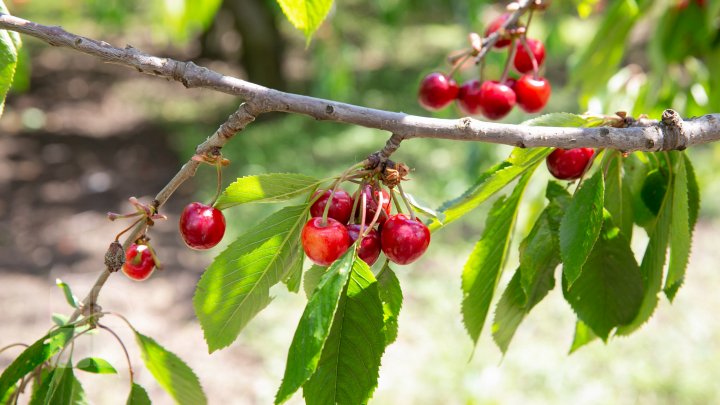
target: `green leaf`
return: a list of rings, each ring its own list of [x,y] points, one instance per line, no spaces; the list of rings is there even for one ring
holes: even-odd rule
[[[33,380],[32,394],[28,405],[43,405],[45,404],[51,381],[53,376],[54,370],[49,370],[43,367]],[[6,402],[0,402],[1,404]]]
[[[571,354],[583,346],[588,344],[597,339],[597,336],[585,323],[578,319],[576,322],[576,325],[574,337],[571,348],[569,353]]]
[[[683,282],[687,265],[689,260],[691,245],[691,232],[689,220],[689,209],[688,190],[687,171],[685,165],[685,159],[681,157],[677,162],[674,179],[672,203],[672,215],[670,227],[670,238],[669,242],[670,250],[670,254],[668,270],[664,289],[668,299],[672,301],[676,293]]]
[[[81,360],[76,364],[76,368],[87,372],[99,374],[117,374],[116,369],[107,361],[101,358],[93,357],[89,357]]]
[[[207,400],[197,377],[191,368],[176,355],[168,351],[151,338],[135,332],[136,341],[141,352],[141,355],[146,367],[162,388],[171,395],[177,404],[199,405],[206,404]]]
[[[137,383],[133,383],[132,388],[127,400],[126,405],[151,405],[151,401],[145,389]]]
[[[632,238],[632,233],[634,222],[632,196],[629,185],[624,182],[622,170],[623,164],[623,158],[621,153],[617,151],[606,152],[606,158],[609,160],[605,177],[605,198],[604,205],[613,218],[613,223],[615,223],[630,241]]]
[[[308,299],[311,297],[314,291],[319,283],[321,278],[327,271],[327,267],[321,266],[314,264],[305,272],[303,283],[303,288]]]
[[[54,313],[51,317],[52,321],[58,326],[65,326],[68,322],[69,318],[67,315],[56,313]]]
[[[309,44],[313,34],[319,27],[329,12],[332,6],[332,0],[277,0],[283,12],[293,26],[304,33],[308,44]]]
[[[562,112],[558,112],[556,113],[551,113],[542,115],[523,122],[521,125],[532,126],[561,127],[581,127],[585,126],[589,123],[588,118],[574,114]]]
[[[613,328],[631,322],[638,312],[643,299],[643,287],[642,276],[628,241],[618,228],[612,224],[611,219],[607,216],[599,237],[584,265],[581,273],[571,287],[563,276],[563,291],[566,299],[581,320],[591,328],[594,333],[604,340],[608,338],[610,332]]]
[[[396,340],[398,331],[398,319],[400,311],[402,307],[403,296],[399,281],[394,272],[389,266],[387,260],[377,277],[380,297],[382,302],[384,315],[383,320],[386,345],[389,345]]]
[[[604,184],[602,171],[597,171],[592,177],[584,182],[573,198],[562,220],[559,231],[560,249],[563,265],[563,272],[568,283],[572,285],[580,275],[584,264],[599,236],[603,223]]]
[[[45,402],[47,404],[77,405],[88,404],[84,391],[80,383],[75,376],[72,367],[58,367],[53,373]]]
[[[280,202],[288,200],[303,194],[309,193],[315,189],[322,181],[301,174],[285,173],[277,173],[275,174],[265,174],[250,176],[239,178],[225,189],[216,202],[215,207],[222,210],[237,205],[249,203],[269,203]]]
[[[644,293],[641,308],[634,320],[618,329],[617,334],[622,335],[629,335],[645,323],[653,314],[658,301],[657,295],[662,288],[663,270],[665,265],[667,248],[669,240],[670,227],[672,215],[672,199],[673,191],[668,191],[665,195],[661,203],[659,214],[650,228],[649,241],[640,266],[643,280]]]
[[[521,323],[526,313],[525,306],[525,295],[520,284],[520,273],[518,269],[513,276],[502,295],[498,303],[495,311],[495,315],[492,327],[492,337],[503,354],[505,354],[514,335],[517,329]]]
[[[76,308],[78,307],[77,301],[77,297],[75,297],[70,288],[68,284],[64,283],[61,279],[57,278],[56,281],[56,285],[63,290],[64,295],[67,302],[71,307]]]
[[[302,247],[298,246],[296,250],[296,257],[291,259],[292,266],[288,269],[285,277],[282,281],[286,286],[289,292],[298,293],[302,282],[302,272],[304,261],[304,253]]]
[[[407,200],[415,212],[423,215],[433,220],[435,220],[441,225],[443,224],[444,214],[441,212],[436,211],[417,201],[415,197],[407,193],[406,194]]]
[[[18,54],[21,44],[20,36],[17,32],[4,30],[0,30],[0,116],[2,116],[6,96],[12,84],[14,77],[18,61]],[[0,13],[9,14],[4,2],[0,1]]]
[[[682,154],[687,173],[686,172],[687,180],[688,193],[689,223],[691,234],[694,229],[699,215],[700,195],[697,180],[693,166],[687,154]]]
[[[333,263],[322,277],[315,291],[310,298],[301,317],[288,353],[287,363],[283,380],[276,395],[275,404],[284,403],[295,392],[315,373],[326,341],[330,332],[333,320],[341,297],[354,266],[360,266],[361,260],[356,260],[356,255],[354,249],[349,249],[342,257]]]
[[[656,169],[649,172],[643,184],[641,192],[641,197],[646,207],[650,210],[652,214],[657,216],[659,212],[668,187],[669,176],[664,173],[664,170]]]
[[[468,332],[474,343],[478,340],[487,316],[494,291],[500,278],[509,247],[513,228],[516,220],[519,203],[529,180],[532,175],[532,169],[521,177],[513,192],[507,199],[501,198],[496,201],[488,215],[482,237],[476,245],[464,267],[462,277],[462,284],[463,296],[462,307],[463,321]]]
[[[315,372],[303,386],[303,394],[308,404],[366,404],[377,385],[380,363],[386,344],[385,335],[383,331],[383,306],[379,295],[378,284],[368,266],[361,259],[356,258],[345,293],[341,298],[328,336]]]
[[[519,176],[529,171],[533,171],[537,166],[552,150],[551,148],[533,148],[527,149],[515,148],[508,159],[501,163],[494,166],[481,175],[477,182],[460,197],[446,202],[437,211],[445,216],[442,223],[437,219],[433,220],[429,226],[431,232],[460,218],[472,210],[509,184]]]
[[[13,386],[24,376],[59,352],[65,345],[73,335],[74,331],[73,327],[64,327],[55,330],[37,341],[27,348],[5,369],[0,377],[0,397],[4,396],[5,392]]]
[[[193,300],[195,311],[203,329],[210,352],[230,345],[251,319],[272,301],[269,294],[270,288],[285,278],[288,271],[294,268],[301,257],[298,253],[300,232],[307,216],[307,206],[294,206],[281,209],[250,229],[227,247],[210,265],[199,281]]]

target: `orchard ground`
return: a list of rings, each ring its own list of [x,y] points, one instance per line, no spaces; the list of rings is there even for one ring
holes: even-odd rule
[[[125,223],[111,223],[103,213],[130,211],[127,197],[138,196],[147,201],[168,181],[197,144],[210,134],[233,108],[233,98],[141,76],[62,50],[45,48],[34,63],[31,93],[10,97],[0,129],[0,346],[16,342],[32,343],[50,327],[52,313],[71,313],[54,281],[60,277],[83,297],[101,270],[104,250]],[[702,183],[703,209],[686,283],[671,307],[663,298],[654,319],[633,337],[614,339],[607,347],[597,341],[568,357],[575,317],[557,289],[527,317],[503,360],[486,329],[475,352],[460,320],[460,276],[463,263],[480,234],[489,202],[475,214],[435,234],[427,255],[412,266],[395,267],[405,294],[398,339],[384,355],[380,382],[372,404],[599,403],[720,403],[720,319],[717,315],[720,299],[714,287],[720,286],[720,234],[714,216],[716,183]],[[140,330],[182,357],[198,374],[211,403],[269,404],[283,375],[287,350],[306,299],[288,293],[279,286],[272,290],[277,300],[257,317],[230,347],[209,356],[190,303],[196,281],[219,247],[207,254],[186,249],[176,229],[181,207],[193,200],[209,201],[215,188],[213,168],[205,167],[195,180],[183,186],[162,211],[171,219],[157,224],[150,234],[166,269],[140,284],[116,273],[100,294],[102,308],[123,314]],[[294,117],[252,124],[224,150],[232,162],[224,184],[236,176],[266,172],[295,171],[326,178],[383,146],[386,136],[377,132]],[[506,154],[509,149],[417,139],[404,145],[396,156],[417,169],[405,189],[433,206],[461,193],[484,168]],[[75,360],[89,354],[106,358],[121,371],[119,376],[79,375],[91,401],[100,404],[122,403],[129,389],[123,355],[109,335],[102,333],[79,339]],[[158,404],[171,403],[144,368],[127,327],[109,316],[102,320],[125,338],[139,380]],[[275,207],[264,205],[229,209],[225,245]],[[518,224],[521,229],[536,212],[544,186],[540,177],[531,187]],[[0,354],[0,369],[5,368],[18,352],[15,348]],[[713,170],[711,162],[696,164],[700,177]],[[217,65],[216,69],[236,74],[230,66]],[[518,258],[512,256],[507,269],[512,269]],[[639,237],[635,245],[644,246],[646,239]],[[299,393],[291,402],[302,403]]]

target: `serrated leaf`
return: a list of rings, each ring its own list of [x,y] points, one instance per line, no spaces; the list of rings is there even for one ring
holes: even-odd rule
[[[313,264],[305,273],[303,281],[303,288],[308,299],[311,297],[315,289],[319,283],[321,278],[327,271],[327,267],[320,266],[315,264]]]
[[[420,202],[413,196],[407,193],[405,193],[408,202],[411,206],[415,212],[423,215],[431,219],[436,220],[442,226],[444,219],[444,214],[428,207]]]
[[[481,238],[475,246],[463,269],[462,280],[463,299],[462,306],[463,322],[474,343],[478,340],[487,316],[495,289],[500,278],[509,247],[513,228],[516,220],[519,203],[532,173],[531,169],[521,177],[512,194],[506,199],[502,197],[495,202],[486,219],[486,225]]]
[[[127,400],[126,405],[151,405],[151,401],[145,389],[137,383],[133,383],[132,386],[131,391],[129,395]]]
[[[526,313],[525,308],[525,295],[520,284],[520,271],[516,271],[499,300],[496,308],[492,328],[492,333],[493,339],[504,355],[517,329],[521,323]]]
[[[5,392],[13,386],[24,376],[59,352],[65,345],[73,335],[74,331],[73,327],[64,327],[55,330],[37,341],[27,348],[5,369],[0,377],[0,396],[4,396]]]
[[[249,176],[239,178],[227,187],[219,197],[214,206],[219,209],[224,209],[241,204],[252,203],[270,203],[286,201],[300,195],[309,193],[315,189],[322,181],[311,177],[300,174],[288,173],[277,173],[273,174],[265,174]]]
[[[563,292],[566,299],[581,320],[591,328],[596,335],[606,341],[612,328],[631,322],[638,313],[642,302],[643,294],[642,276],[628,241],[618,228],[614,226],[608,215],[605,219],[601,233],[584,265],[581,273],[571,287],[563,276]]]
[[[401,308],[402,308],[403,296],[399,281],[393,270],[389,267],[389,263],[386,261],[378,276],[378,284],[380,297],[383,307],[383,316],[385,340],[387,346],[396,341],[398,330],[398,319]]]
[[[535,148],[527,149],[515,148],[508,159],[501,163],[494,166],[483,173],[475,184],[459,197],[446,202],[438,209],[438,213],[445,215],[442,223],[436,219],[430,223],[429,227],[432,232],[458,219],[472,210],[509,184],[518,177],[528,171],[533,171],[537,166],[552,150],[551,148]]]
[[[56,281],[56,285],[61,288],[64,294],[66,301],[71,307],[76,308],[78,307],[77,301],[77,297],[75,297],[70,288],[68,284],[64,283],[61,279],[57,278]]]
[[[302,281],[302,272],[304,261],[304,253],[302,247],[298,246],[296,250],[296,257],[290,259],[292,266],[288,269],[285,277],[282,281],[286,286],[289,292],[295,293],[299,292]]]
[[[293,206],[284,208],[268,217],[259,224],[253,227],[231,244],[216,258],[203,275],[198,283],[193,302],[197,317],[203,329],[205,338],[210,352],[230,345],[250,320],[270,303],[270,288],[281,281],[301,256],[297,254],[301,230],[307,215],[307,206]]]
[[[613,152],[606,152],[608,161],[605,179],[605,198],[604,205],[613,218],[613,223],[616,224],[629,240],[632,240],[632,233],[634,221],[632,197],[629,185],[624,182],[622,170],[623,164],[623,158],[620,152],[615,151]]]
[[[354,249],[349,249],[344,255],[333,263],[322,277],[315,291],[309,299],[294,335],[292,343],[289,349],[284,377],[276,395],[275,402],[277,404],[285,402],[315,373],[326,341],[330,332],[333,320],[342,294],[345,289],[351,270],[362,260],[356,260],[356,255]]]
[[[689,218],[688,185],[687,176],[687,171],[685,165],[685,160],[682,156],[677,160],[676,171],[675,169],[672,203],[672,215],[670,227],[670,238],[669,242],[670,252],[668,270],[664,288],[667,298],[672,301],[679,287],[683,282],[690,255],[691,241],[691,232]]]
[[[196,374],[192,370],[186,363],[173,353],[167,350],[151,338],[135,332],[136,342],[141,352],[141,356],[147,368],[161,387],[169,394],[170,394],[177,404],[198,405],[206,404],[207,400]]]
[[[563,264],[563,273],[570,286],[580,275],[584,264],[599,236],[603,221],[604,184],[602,171],[597,171],[592,177],[584,182],[571,201],[561,222],[559,231],[560,251]]]
[[[381,357],[386,345],[385,335],[383,331],[383,306],[379,295],[378,284],[368,266],[361,259],[356,259],[351,272],[346,292],[341,298],[328,336],[315,372],[303,386],[303,394],[308,404],[366,404],[377,385]]]
[[[309,44],[313,34],[319,27],[329,12],[332,6],[332,0],[277,0],[283,12],[293,26],[303,32]]]
[[[579,115],[562,112],[558,112],[556,113],[551,113],[542,115],[523,122],[521,125],[532,126],[561,127],[581,127],[586,126],[590,122],[588,118]]]
[[[18,61],[18,54],[21,44],[20,36],[17,32],[5,30],[0,30],[0,116],[2,116],[5,99],[13,81]],[[9,14],[4,2],[0,1],[0,13]]]
[[[657,216],[659,212],[668,187],[669,175],[665,174],[663,169],[654,169],[648,173],[641,190],[641,197],[643,202],[653,215]]]
[[[693,166],[687,154],[683,153],[683,158],[687,173],[688,200],[689,216],[688,218],[691,234],[694,229],[699,215],[700,197],[699,187]]]
[[[43,367],[33,380],[32,394],[28,404],[31,405],[44,405],[49,389],[50,382],[52,379],[52,375],[55,369],[49,370]]]
[[[57,313],[53,313],[55,314],[52,314],[51,319],[57,326],[64,326],[68,323],[69,317],[66,315]]]
[[[87,372],[99,374],[117,374],[116,369],[107,361],[101,358],[93,357],[89,357],[81,360],[76,364],[76,368]]]
[[[590,343],[598,338],[592,330],[584,323],[583,323],[579,318],[576,322],[575,332],[572,344],[569,353],[571,354],[576,351],[580,348]]]
[[[80,405],[89,404],[82,386],[75,376],[72,367],[58,367],[53,373],[45,403],[46,404]]]

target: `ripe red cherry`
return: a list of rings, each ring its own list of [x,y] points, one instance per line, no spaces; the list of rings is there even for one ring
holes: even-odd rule
[[[553,151],[546,159],[548,169],[553,176],[562,180],[572,180],[580,178],[585,171],[589,168],[594,152],[593,148],[588,148],[562,149],[558,148]]]
[[[494,81],[487,81],[482,84],[480,92],[480,108],[483,115],[489,119],[494,120],[500,119],[507,115],[512,109],[516,102],[516,96],[514,91],[508,85]]]
[[[471,80],[461,85],[458,94],[457,103],[463,113],[470,115],[479,115],[480,109],[481,83],[477,80]]]
[[[547,79],[541,77],[535,80],[532,75],[525,75],[516,81],[514,88],[518,104],[525,112],[532,113],[542,110],[547,103],[551,94],[551,87]]]
[[[332,201],[328,213],[328,217],[336,220],[344,224],[348,223],[352,212],[353,200],[351,196],[344,190],[338,189],[333,196]],[[323,191],[317,191],[313,197],[315,197],[322,192],[322,196],[310,207],[310,215],[313,217],[322,217],[328,200],[332,191],[330,190]]]
[[[389,218],[383,226],[381,234],[381,242],[382,250],[390,261],[399,264],[408,264],[418,259],[426,250],[430,242],[430,234],[429,230],[423,223],[416,219],[412,219],[403,214],[398,214]]]
[[[224,235],[226,227],[225,218],[221,211],[213,207],[197,202],[193,202],[186,206],[181,215],[179,225],[181,235],[188,247],[195,249],[208,249],[213,247],[219,243]]]
[[[140,245],[133,243],[128,248],[125,253],[125,262],[122,267],[123,272],[131,279],[138,281],[146,280],[153,272],[155,264],[149,247],[145,245]]]
[[[351,244],[347,229],[343,224],[332,218],[327,218],[327,224],[323,226],[322,221],[322,217],[312,217],[304,226],[301,233],[301,242],[304,250],[309,259],[320,266],[327,266],[339,258],[348,248]]]
[[[513,61],[515,69],[520,73],[527,73],[533,71],[532,57],[526,50],[524,46],[520,44],[518,48]],[[545,47],[541,41],[533,39],[527,39],[527,44],[535,58],[538,67],[540,67],[544,61],[545,57]]]
[[[485,32],[485,37],[487,37],[500,29],[502,25],[503,25],[511,15],[506,13],[499,16],[492,20],[488,26]],[[511,42],[511,38],[503,37],[494,44],[494,48],[502,48],[507,47]]]
[[[458,95],[458,85],[453,79],[439,72],[433,72],[424,77],[420,84],[418,99],[419,103],[426,109],[432,111],[438,110],[443,108],[450,104]]]
[[[367,184],[363,187],[362,192],[366,198],[366,204],[365,223],[366,225],[370,224],[376,213],[378,208],[379,196],[382,195],[383,201],[382,208],[386,215],[380,214],[378,218],[378,223],[381,224],[385,221],[390,214],[391,209],[390,202],[390,196],[385,190],[373,185]],[[362,214],[362,208],[358,209],[357,220],[361,222]],[[358,203],[360,208],[361,207],[362,202],[362,194]]]
[[[370,266],[372,266],[378,259],[381,249],[380,234],[375,229],[371,229],[360,243],[358,250],[358,256]],[[347,225],[347,230],[350,238],[353,244],[358,239],[361,226],[356,224]]]

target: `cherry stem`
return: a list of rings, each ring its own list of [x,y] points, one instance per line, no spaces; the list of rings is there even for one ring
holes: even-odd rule
[[[528,12],[528,19],[525,26],[525,31],[526,33],[529,29],[530,25],[531,24],[534,10],[535,9],[531,7],[529,11]]]
[[[384,198],[382,192],[378,196],[379,201],[378,202],[378,207],[372,220],[368,227],[363,231],[361,225],[361,231],[359,235],[358,240],[362,241],[372,228],[379,219],[381,212],[385,212],[382,208],[384,203],[385,203]]]
[[[400,194],[410,215],[413,220],[416,218],[414,211],[402,188],[401,182],[400,184],[399,182],[397,186]]]
[[[507,57],[505,65],[499,82],[502,84],[505,83],[509,73],[510,65],[511,64],[516,52],[517,48],[517,40],[513,40],[508,55],[508,59]]]
[[[216,193],[214,197],[210,203],[209,206],[214,206],[222,191],[222,159],[223,158],[219,157],[216,163],[217,177],[217,188]]]
[[[471,55],[472,50],[470,50],[465,52],[463,56],[458,59],[453,65],[451,69],[448,74],[448,77],[451,78],[455,73],[467,60]]]
[[[110,333],[117,341],[121,347],[124,353],[127,362],[129,373],[129,375],[131,390],[134,382],[134,372],[128,351],[122,340],[112,329],[108,327],[98,323],[98,327]]]
[[[361,197],[363,187],[364,187],[365,183],[361,182],[355,194],[355,197],[353,202],[353,206],[351,212],[350,221],[354,221],[355,216],[357,207]]]
[[[361,196],[361,201],[362,199],[361,206],[362,211],[361,214],[360,230],[359,234],[362,234],[364,231],[366,217],[367,207],[367,198],[364,192],[363,192]]]
[[[115,240],[117,242],[118,242],[120,237],[131,229],[145,219],[144,215],[143,217],[139,218],[135,221],[129,226],[116,235]]]
[[[403,212],[399,203],[398,199],[397,199],[395,194],[396,192],[394,188],[391,189],[391,199],[398,213],[402,213]]]
[[[331,205],[335,192],[336,189],[339,184],[337,181],[331,191],[330,195],[326,202],[323,213],[321,224],[323,227],[327,226],[327,218],[329,213],[329,209]]]
[[[525,51],[530,57],[533,69],[533,76],[534,80],[539,80],[539,65],[534,53],[530,48],[526,37],[524,35],[520,39],[522,45]]]

